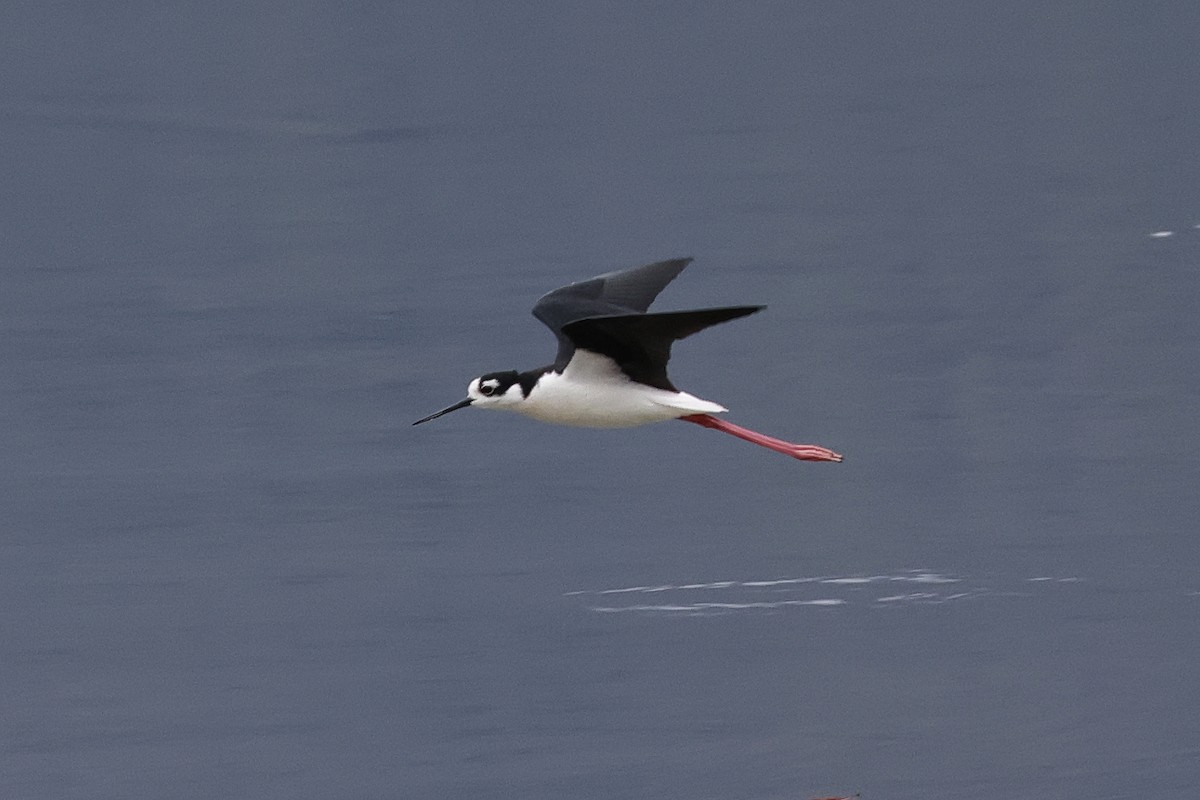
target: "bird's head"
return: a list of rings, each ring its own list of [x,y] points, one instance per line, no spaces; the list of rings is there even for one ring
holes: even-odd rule
[[[504,371],[485,374],[472,380],[468,386],[466,399],[413,423],[415,425],[430,421],[453,411],[470,406],[485,408],[510,408],[521,402],[525,397],[519,382],[519,373],[515,371]]]

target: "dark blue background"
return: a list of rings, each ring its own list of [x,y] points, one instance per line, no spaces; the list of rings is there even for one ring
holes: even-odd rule
[[[1200,123],[1195,4],[931,3],[312,4],[6,4],[0,12],[0,622],[0,794],[14,798],[801,798],[862,790],[864,799],[1187,797],[1200,782],[1200,545],[1200,352]],[[677,348],[673,378],[751,428],[845,452],[845,465],[801,464],[690,425],[597,432],[545,426],[515,416],[466,411],[414,430],[409,422],[458,399],[474,374],[546,364],[555,345],[527,310],[543,291],[602,272],[684,254],[698,260],[660,299],[661,308],[768,302],[769,312],[703,334]]]

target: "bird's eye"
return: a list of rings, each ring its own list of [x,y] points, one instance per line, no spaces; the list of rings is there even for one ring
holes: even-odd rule
[[[495,394],[498,388],[494,383],[490,382],[479,385],[479,392],[485,396],[491,396]]]

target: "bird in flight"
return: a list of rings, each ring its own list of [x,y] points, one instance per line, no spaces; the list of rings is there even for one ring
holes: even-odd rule
[[[512,370],[485,374],[469,382],[466,399],[412,423],[421,424],[467,406],[515,411],[541,421],[572,426],[603,428],[633,427],[675,418],[714,429],[800,460],[841,462],[842,455],[818,445],[795,444],[758,433],[713,416],[728,409],[675,388],[666,373],[672,344],[706,328],[760,311],[764,306],[752,305],[652,313],[647,310],[656,297],[691,262],[690,258],[663,261],[631,269],[608,273],[551,291],[534,304],[533,315],[551,329],[558,341],[558,351],[553,364],[524,372]]]

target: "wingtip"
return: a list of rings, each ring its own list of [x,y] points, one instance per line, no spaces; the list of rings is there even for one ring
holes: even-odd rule
[[[695,260],[689,255],[684,257],[679,257],[671,258],[651,263],[635,269],[641,269],[664,268],[673,270],[676,276]]]

